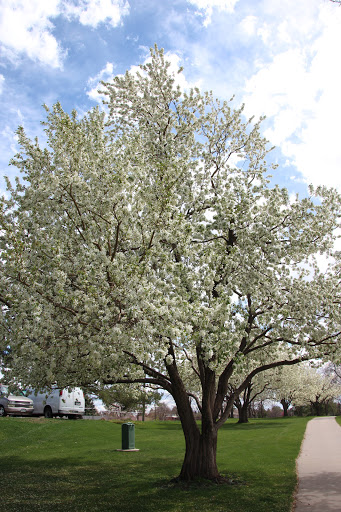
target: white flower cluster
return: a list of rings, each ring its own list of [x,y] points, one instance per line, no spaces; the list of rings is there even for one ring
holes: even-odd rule
[[[328,351],[339,352],[340,320],[340,255],[331,250],[340,218],[340,198],[335,191],[319,188],[309,198],[289,200],[287,190],[268,186],[267,143],[260,135],[259,125],[244,121],[242,108],[234,110],[229,102],[220,103],[211,95],[194,90],[181,94],[162,52],[156,48],[140,74],[117,76],[111,83],[103,84],[109,111],[107,125],[103,113],[95,108],[79,120],[76,113],[66,114],[59,103],[46,113],[47,150],[27,138],[22,127],[17,131],[21,151],[11,162],[22,171],[24,182],[9,187],[9,200],[1,199],[0,268],[1,327],[5,346],[10,347],[9,374],[34,387],[56,381],[61,385],[150,380],[181,398],[184,388],[199,400],[212,400],[208,409],[218,419],[231,377],[236,390],[244,390],[248,377],[280,363],[284,350],[286,359],[315,358]],[[313,256],[319,254],[333,254],[333,262],[325,273],[320,273]]]

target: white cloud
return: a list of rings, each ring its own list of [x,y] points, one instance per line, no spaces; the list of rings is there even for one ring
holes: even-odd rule
[[[246,108],[248,115],[252,113],[258,116],[265,114],[269,117],[273,117],[274,125],[267,134],[276,145],[282,145],[290,134],[295,132],[307,120],[313,115],[314,102],[319,89],[319,84],[311,80],[310,73],[306,70],[307,62],[307,57],[301,49],[297,48],[276,55],[270,64],[264,66],[246,82],[245,95]]]
[[[338,51],[341,45],[341,11],[330,3],[313,1],[311,14],[307,9],[300,18],[300,10],[278,19],[277,25],[273,21],[263,22],[257,29],[258,36],[267,43],[268,53],[263,54],[263,61],[252,77],[246,82],[244,99],[247,114],[266,115],[271,122],[265,134],[273,143],[281,147],[282,151],[298,169],[309,183],[336,186],[341,190],[341,145],[339,139],[339,120],[341,116],[341,104],[339,100],[339,92],[341,88],[341,75],[338,68]],[[314,26],[311,19],[315,20]]]
[[[233,12],[234,8],[236,4],[239,0],[188,0],[189,3],[196,6],[199,10],[198,14],[204,16],[204,26],[208,26],[211,22],[212,15],[213,13],[213,9],[217,9],[217,10],[229,12]]]
[[[125,0],[76,0],[71,3],[67,0],[14,0],[2,0],[0,8],[0,42],[3,54],[12,61],[25,54],[31,59],[55,68],[61,68],[66,52],[62,49],[52,31],[54,26],[51,20],[58,16],[64,16],[68,18],[76,18],[81,24],[96,27],[101,23],[105,22],[114,27],[120,24],[123,16],[129,14],[129,3]]]
[[[257,20],[258,22],[257,17],[252,15],[248,15],[240,22],[239,27],[242,33],[246,35],[247,37],[252,36],[256,33]]]
[[[79,0],[73,4],[72,4],[67,0],[63,2],[63,10],[66,15],[77,18],[81,24],[96,27],[101,23],[106,22],[115,27],[121,23],[122,17],[129,14],[129,3],[125,0]]]
[[[3,91],[3,87],[5,79],[3,75],[1,73],[0,75],[0,93],[1,95]]]
[[[0,9],[1,14],[0,21],[0,41],[4,55],[12,59],[25,52],[29,58],[54,67],[61,67],[63,56],[63,52],[54,36],[51,33],[52,24],[49,18],[58,15],[59,11],[58,5],[60,0],[31,0],[28,2],[25,0],[3,0]]]

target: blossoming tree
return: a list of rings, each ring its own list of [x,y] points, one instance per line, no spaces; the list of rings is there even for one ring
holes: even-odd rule
[[[259,124],[243,120],[243,109],[233,109],[230,102],[218,102],[211,93],[201,94],[198,89],[181,92],[162,52],[155,47],[149,60],[137,74],[126,73],[103,85],[108,114],[95,108],[79,119],[76,113],[66,114],[59,103],[46,113],[46,148],[28,139],[22,127],[17,131],[21,151],[11,162],[21,170],[23,179],[8,187],[8,197],[1,202],[1,280],[2,322],[7,346],[11,347],[11,362],[6,378],[17,378],[24,385],[43,387],[57,381],[59,386],[128,383],[144,383],[166,390],[175,400],[187,444],[180,479],[202,478],[219,479],[216,457],[218,431],[228,417],[236,397],[245,390],[254,376],[276,366],[288,365],[338,349],[340,333],[339,311],[334,303],[339,284],[333,268],[321,274],[315,260],[316,253],[331,253],[340,214],[340,199],[336,192],[324,188],[310,189],[311,197],[290,199],[287,191],[268,183],[267,142],[259,134]],[[231,376],[239,376],[233,392],[225,402]],[[202,414],[201,426],[196,423],[192,408],[193,401]],[[283,347],[288,355],[282,359]]]
[[[290,367],[279,367],[275,372],[273,376],[272,383],[273,399],[278,402],[280,402],[283,408],[283,415],[288,417],[288,411],[291,405],[298,406],[305,404],[312,393],[311,387],[313,382],[312,375],[312,369],[304,363]]]
[[[318,371],[317,369],[307,367],[303,379],[305,389],[305,393],[302,392],[301,399],[296,401],[297,405],[302,405],[309,404],[311,408],[312,414],[319,416],[323,415],[323,409],[327,415],[327,412],[329,403],[341,398],[341,384],[334,381],[334,376],[326,374],[322,371]]]
[[[252,379],[244,390],[236,399],[234,404],[238,411],[239,419],[238,423],[247,423],[252,406],[257,402],[261,404],[265,401],[271,398],[271,383],[274,376],[273,371],[269,370],[268,371],[259,373]],[[235,376],[238,384],[239,384],[238,376]]]

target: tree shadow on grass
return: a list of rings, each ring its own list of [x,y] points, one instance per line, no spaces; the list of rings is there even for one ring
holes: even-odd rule
[[[278,428],[283,428],[283,421],[286,421],[281,419],[279,420],[252,420],[247,423],[239,423],[235,421],[231,422],[227,421],[219,430],[250,430]],[[182,427],[180,422],[166,422],[162,422],[152,423],[151,433],[153,430],[182,431]],[[136,429],[143,428],[145,425],[144,423],[136,423]],[[199,428],[201,423],[199,420],[198,422]],[[146,426],[150,426],[149,422]]]
[[[283,428],[283,423],[272,421],[260,421],[258,424],[255,420],[254,422],[242,423],[226,423],[220,428],[223,430],[251,430],[266,429]]]
[[[86,510],[97,512],[148,512],[163,512],[207,510],[235,510],[226,508],[216,508],[225,505],[229,495],[239,491],[230,490],[228,486],[172,486],[169,481],[177,475],[176,471],[180,469],[179,460],[157,459],[139,460],[135,458],[125,459],[125,463],[118,464],[117,459],[112,463],[106,459],[104,463],[74,458],[54,458],[30,461],[17,457],[2,458],[0,465],[2,476],[2,489],[0,507],[0,511],[13,512],[28,510],[44,512],[73,512]]]
[[[181,421],[173,422],[165,421],[163,422],[154,422],[156,423],[150,422],[146,423],[142,422],[140,423],[136,423],[136,428],[142,428],[144,427],[151,430],[151,432],[154,430],[165,430],[182,431]]]

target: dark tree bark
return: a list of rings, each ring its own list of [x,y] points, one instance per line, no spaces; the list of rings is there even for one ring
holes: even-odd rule
[[[190,481],[199,478],[204,478],[212,480],[219,480],[220,477],[216,462],[217,442],[217,430],[214,428],[208,431],[207,430],[200,432],[198,430],[187,433],[190,435],[185,436],[186,442],[186,449],[185,456],[179,477],[182,480]]]
[[[283,408],[283,413],[284,417],[288,417],[288,411],[290,404],[290,402],[284,399],[283,400],[282,398],[280,402]]]
[[[239,424],[244,423],[248,423],[248,407],[244,404],[243,404],[239,411],[239,418],[238,422]]]
[[[186,448],[185,455],[180,474],[178,479],[189,481],[198,478],[203,478],[218,481],[220,477],[216,461],[217,443],[218,425],[214,422],[213,417],[212,399],[215,395],[215,382],[213,372],[206,371],[206,381],[207,385],[202,400],[202,412],[201,431],[195,419],[193,411],[191,407],[189,398],[182,381],[177,372],[176,366],[173,365],[167,369],[171,375],[173,396],[175,401],[181,422],[185,438]]]
[[[322,414],[322,405],[317,399],[315,402],[311,402],[312,414],[317,416],[321,416]]]
[[[240,424],[244,423],[248,423],[249,411],[250,406],[251,402],[251,396],[252,384],[250,383],[244,391],[242,399],[242,401],[239,396],[235,401],[235,404],[237,408],[239,417],[238,423]]]

